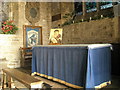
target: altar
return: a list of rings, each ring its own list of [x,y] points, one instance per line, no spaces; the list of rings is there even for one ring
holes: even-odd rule
[[[93,88],[98,87],[100,88],[105,86],[108,84],[110,84],[111,78],[111,45],[109,44],[77,44],[73,45],[42,45],[34,46],[32,49],[32,73],[33,75],[36,74],[61,83],[69,86],[75,88],[79,88],[83,87],[88,88]]]

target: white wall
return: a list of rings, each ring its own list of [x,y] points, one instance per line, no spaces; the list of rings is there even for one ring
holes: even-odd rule
[[[26,2],[18,2],[16,3],[16,2],[9,5],[12,5],[9,10],[11,11],[8,11],[13,13],[12,17],[13,16],[14,16],[13,19],[14,20],[16,25],[19,29],[16,33],[16,34],[11,35],[9,34],[0,34],[0,59],[4,59],[4,57],[7,61],[7,66],[11,68],[21,67],[20,66],[20,60],[21,58],[19,48],[22,47],[23,47],[23,34],[24,28],[23,30],[23,25],[31,25],[31,23],[26,19],[25,12],[25,8]],[[48,6],[47,8],[48,4],[50,7],[50,4],[48,3],[40,3],[40,18],[39,22],[35,23],[36,26],[42,26],[43,42],[44,46],[46,44],[48,44],[49,32],[49,31],[51,28],[51,10]]]
[[[19,67],[20,63],[20,55],[19,46],[20,48],[19,42],[20,40],[18,36],[16,35],[4,34],[0,34],[0,59],[6,59],[7,61],[7,66],[10,68],[14,68]]]

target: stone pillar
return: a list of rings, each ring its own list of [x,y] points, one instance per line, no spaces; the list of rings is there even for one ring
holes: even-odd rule
[[[83,12],[83,16],[87,15],[86,14],[86,2],[83,0],[82,5]]]
[[[1,24],[2,18],[2,2],[0,0],[0,27],[1,29]],[[1,30],[0,31],[1,33]]]
[[[9,6],[9,19],[12,20],[13,20],[13,3],[11,2]]]
[[[118,32],[119,30],[118,37],[119,35],[118,40],[119,44],[120,42],[120,16],[118,16]]]
[[[7,67],[11,68],[15,68],[20,67],[20,61],[21,57],[20,56],[20,52],[19,48],[22,47],[23,47],[23,26],[26,22],[27,23],[25,19],[25,2],[11,2],[9,11],[13,13],[8,15],[12,15],[11,19],[12,19],[16,22],[14,22],[18,28],[18,32],[17,30],[16,34],[12,35],[7,35],[10,40],[9,40],[6,42],[10,44],[8,45],[12,45],[8,47],[11,47],[7,49],[9,50],[7,51],[11,52],[7,55],[9,56],[5,56],[8,58],[6,58],[8,62],[7,63]]]

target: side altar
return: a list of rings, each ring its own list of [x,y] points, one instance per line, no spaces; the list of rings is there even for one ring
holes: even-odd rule
[[[92,88],[101,87],[99,88],[106,86],[111,83],[111,44],[76,44],[74,45],[42,45],[34,46],[32,49],[32,73],[33,75],[36,74],[59,82],[72,87],[75,88],[79,88],[83,87],[88,88]]]

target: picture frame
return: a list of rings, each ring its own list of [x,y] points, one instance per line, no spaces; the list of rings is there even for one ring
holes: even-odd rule
[[[50,31],[49,44],[50,45],[57,45],[62,44],[62,35],[63,29],[61,28],[54,28],[56,29],[51,29]]]
[[[35,26],[27,25],[22,26],[24,27],[23,38],[23,43],[24,47],[29,48],[27,47],[32,47],[36,45],[42,45],[42,27],[40,26]]]

